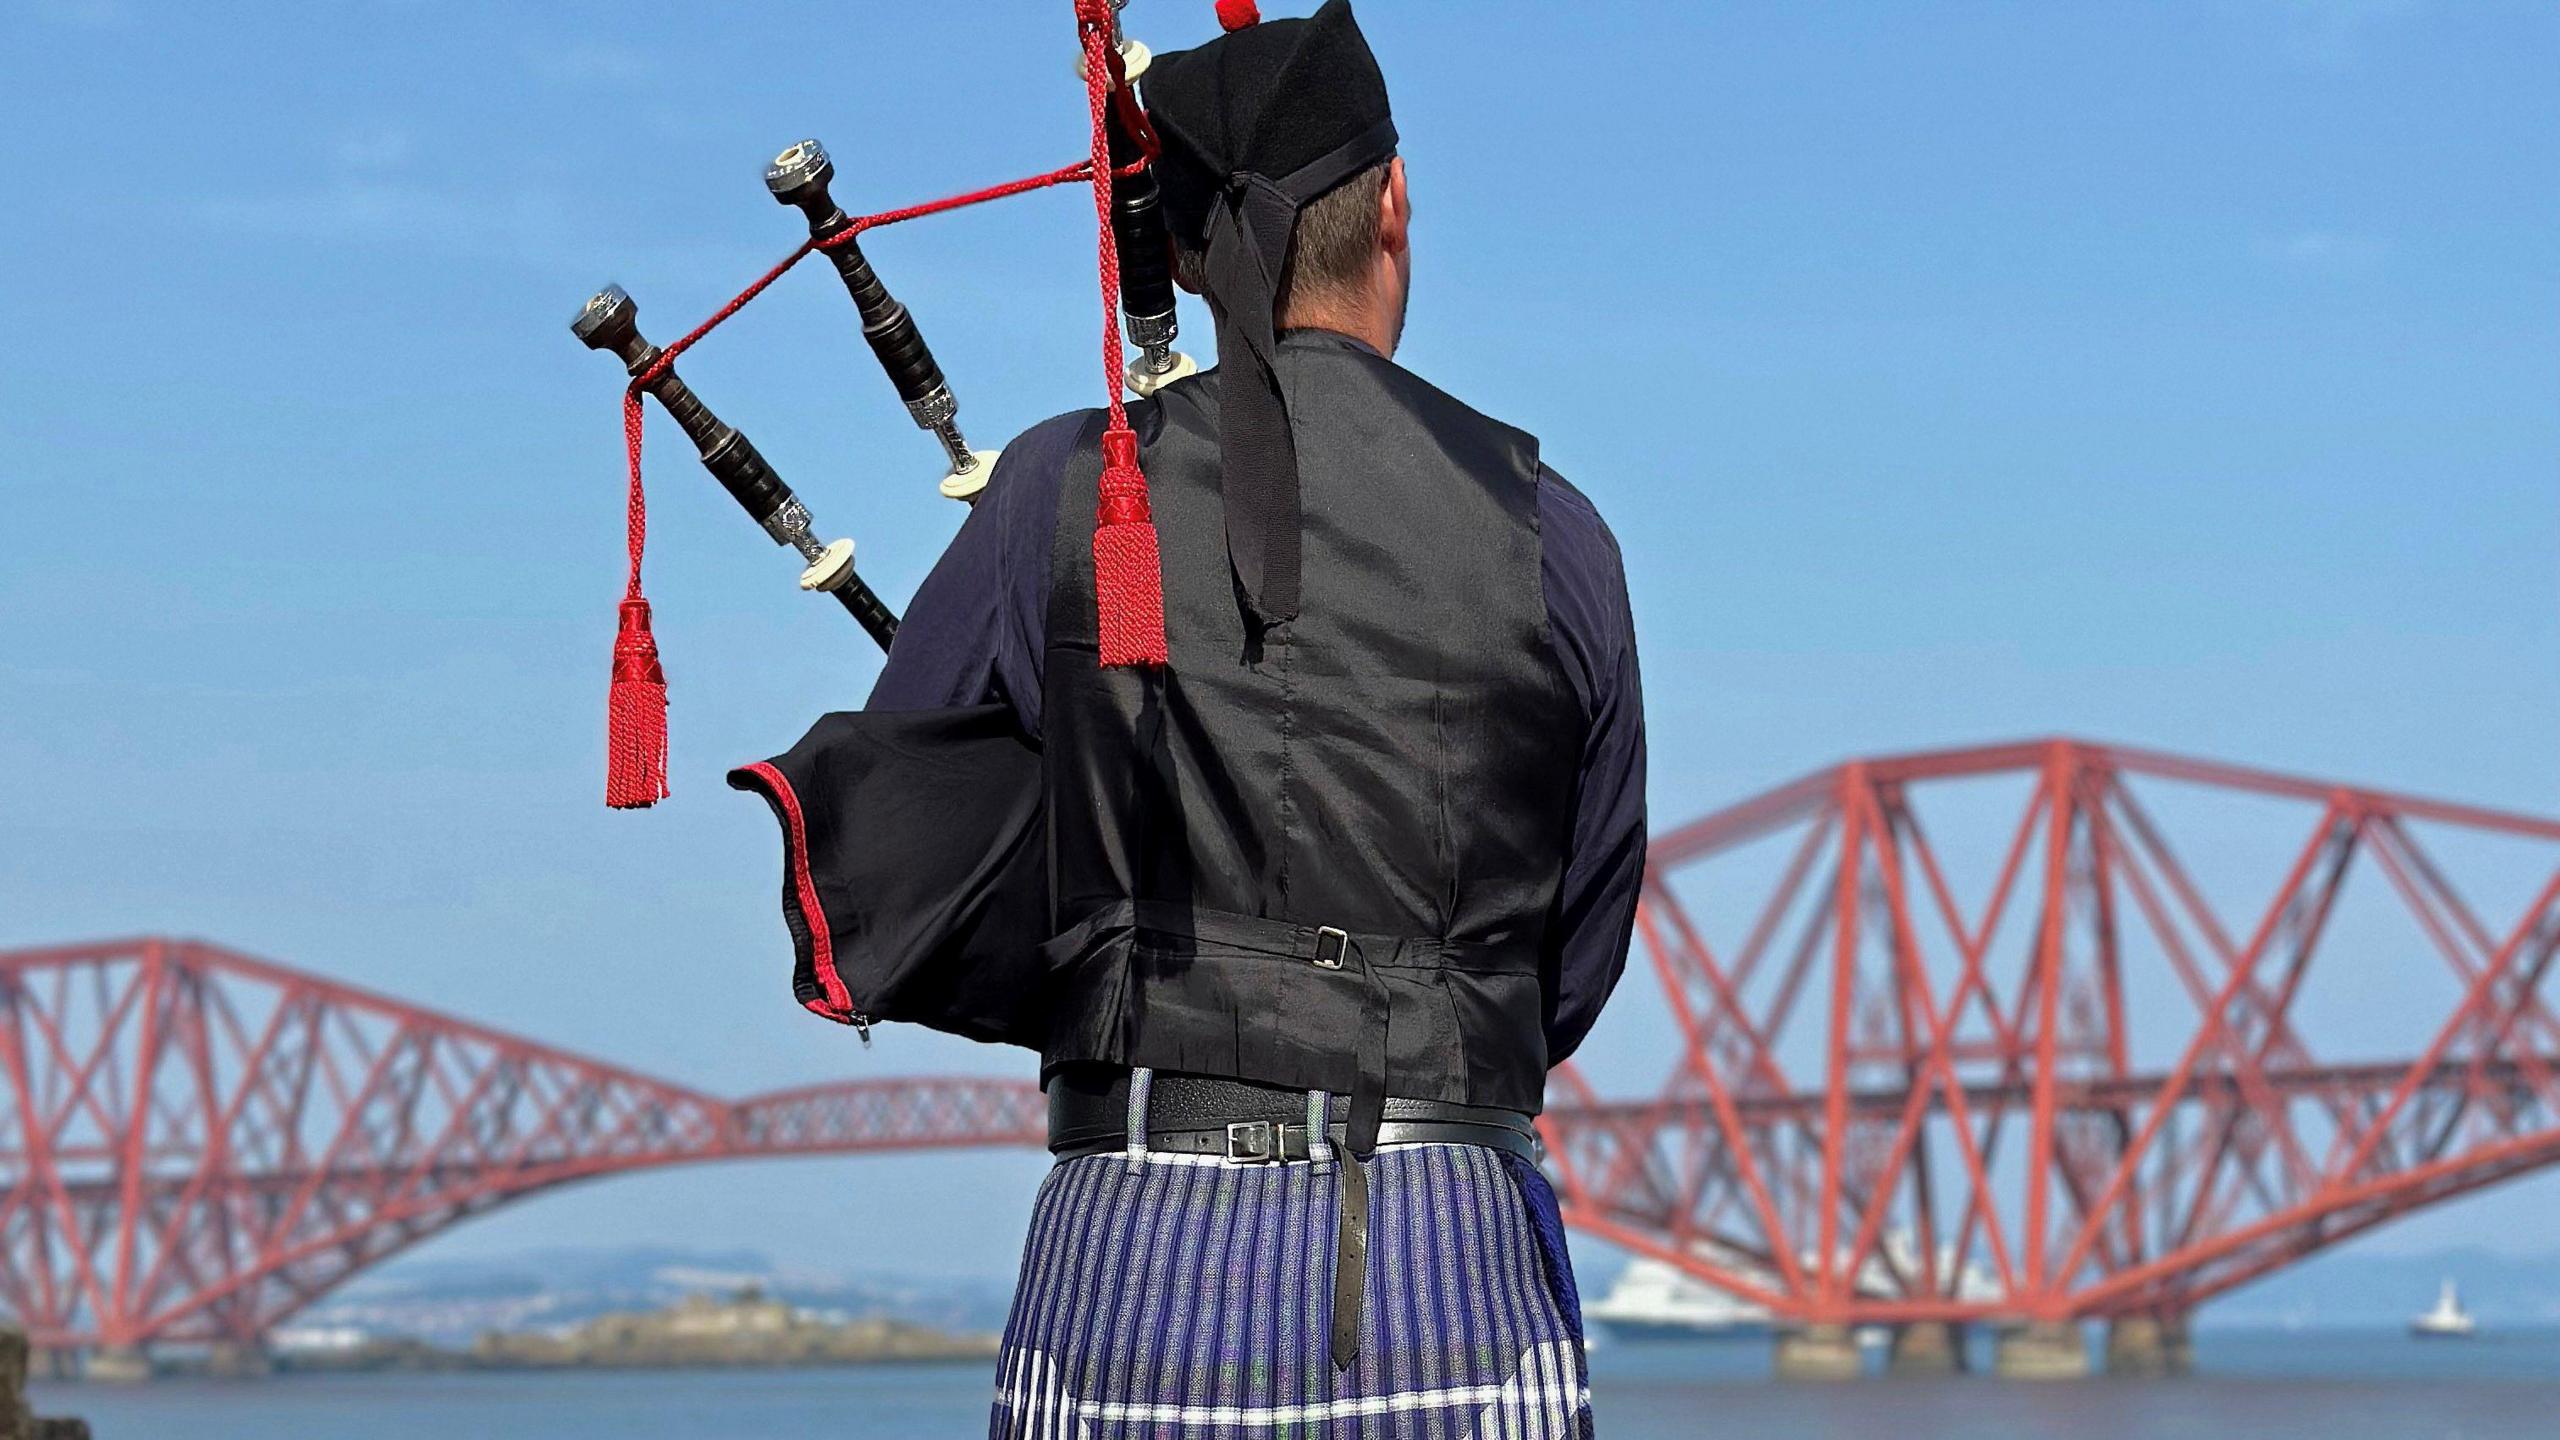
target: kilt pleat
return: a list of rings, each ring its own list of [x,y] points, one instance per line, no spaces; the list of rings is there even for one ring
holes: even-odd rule
[[[1433,1145],[1384,1149],[1371,1162],[1371,1241],[1357,1360],[1341,1373],[1330,1362],[1331,1263],[1340,1186],[1332,1164],[1232,1165],[1213,1158],[1154,1155],[1135,1167],[1116,1153],[1061,1162],[1042,1183],[1000,1357],[990,1433],[997,1440],[1216,1440],[1252,1436],[1329,1440],[1585,1440],[1591,1433],[1578,1307],[1553,1195],[1534,1166],[1477,1146]]]

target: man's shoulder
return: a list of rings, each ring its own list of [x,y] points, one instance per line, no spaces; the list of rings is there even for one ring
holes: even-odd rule
[[[1540,526],[1552,545],[1560,541],[1565,552],[1595,562],[1604,562],[1609,569],[1623,571],[1623,558],[1615,535],[1591,498],[1542,461],[1538,473]]]
[[[1539,525],[1547,540],[1549,566],[1575,571],[1587,570],[1623,590],[1623,559],[1617,540],[1594,502],[1544,460],[1538,436],[1462,399],[1398,361],[1363,346],[1345,346],[1336,353],[1396,378],[1410,400],[1415,398],[1444,415],[1509,438],[1535,473]]]
[[[1477,407],[1391,357],[1382,356],[1363,350],[1354,356],[1396,379],[1408,402],[1427,412],[1435,412],[1444,423],[1453,420],[1503,437],[1532,463],[1536,464],[1541,441],[1531,432]]]
[[[1097,407],[1063,412],[1035,423],[1017,435],[1004,451],[1005,456],[1023,451],[1027,458],[1054,458],[1062,460],[1071,454],[1081,434],[1105,412]]]
[[[1001,519],[1007,529],[1025,526],[1045,526],[1054,514],[1063,474],[1083,437],[1103,411],[1092,409],[1061,413],[1042,420],[1021,432],[1002,449],[984,495],[975,507]]]

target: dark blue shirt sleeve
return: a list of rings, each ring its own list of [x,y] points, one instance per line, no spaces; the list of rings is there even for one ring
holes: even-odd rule
[[[1557,656],[1590,721],[1581,761],[1578,792],[1546,970],[1548,1060],[1551,1066],[1569,1057],[1587,1035],[1624,970],[1646,861],[1646,746],[1634,628],[1621,556],[1614,538],[1589,500],[1550,469],[1541,468],[1539,493],[1543,580]]]

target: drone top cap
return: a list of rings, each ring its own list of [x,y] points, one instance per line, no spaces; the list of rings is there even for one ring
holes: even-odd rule
[[[778,202],[812,210],[812,218],[823,218],[823,211],[834,208],[827,189],[835,173],[831,158],[817,139],[804,139],[784,149],[767,168],[764,179],[768,188]]]
[[[573,335],[590,348],[606,349],[618,346],[623,336],[632,331],[636,321],[636,302],[619,284],[610,284],[588,300],[572,323]]]

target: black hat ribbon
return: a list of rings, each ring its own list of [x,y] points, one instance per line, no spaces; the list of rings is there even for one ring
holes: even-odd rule
[[[1383,120],[1341,146],[1277,180],[1254,172],[1236,172],[1213,203],[1208,220],[1204,278],[1218,338],[1225,525],[1231,564],[1250,613],[1267,626],[1295,618],[1300,604],[1300,492],[1295,450],[1276,370],[1278,288],[1288,257],[1297,214],[1308,204],[1394,150],[1397,137],[1392,121]]]

